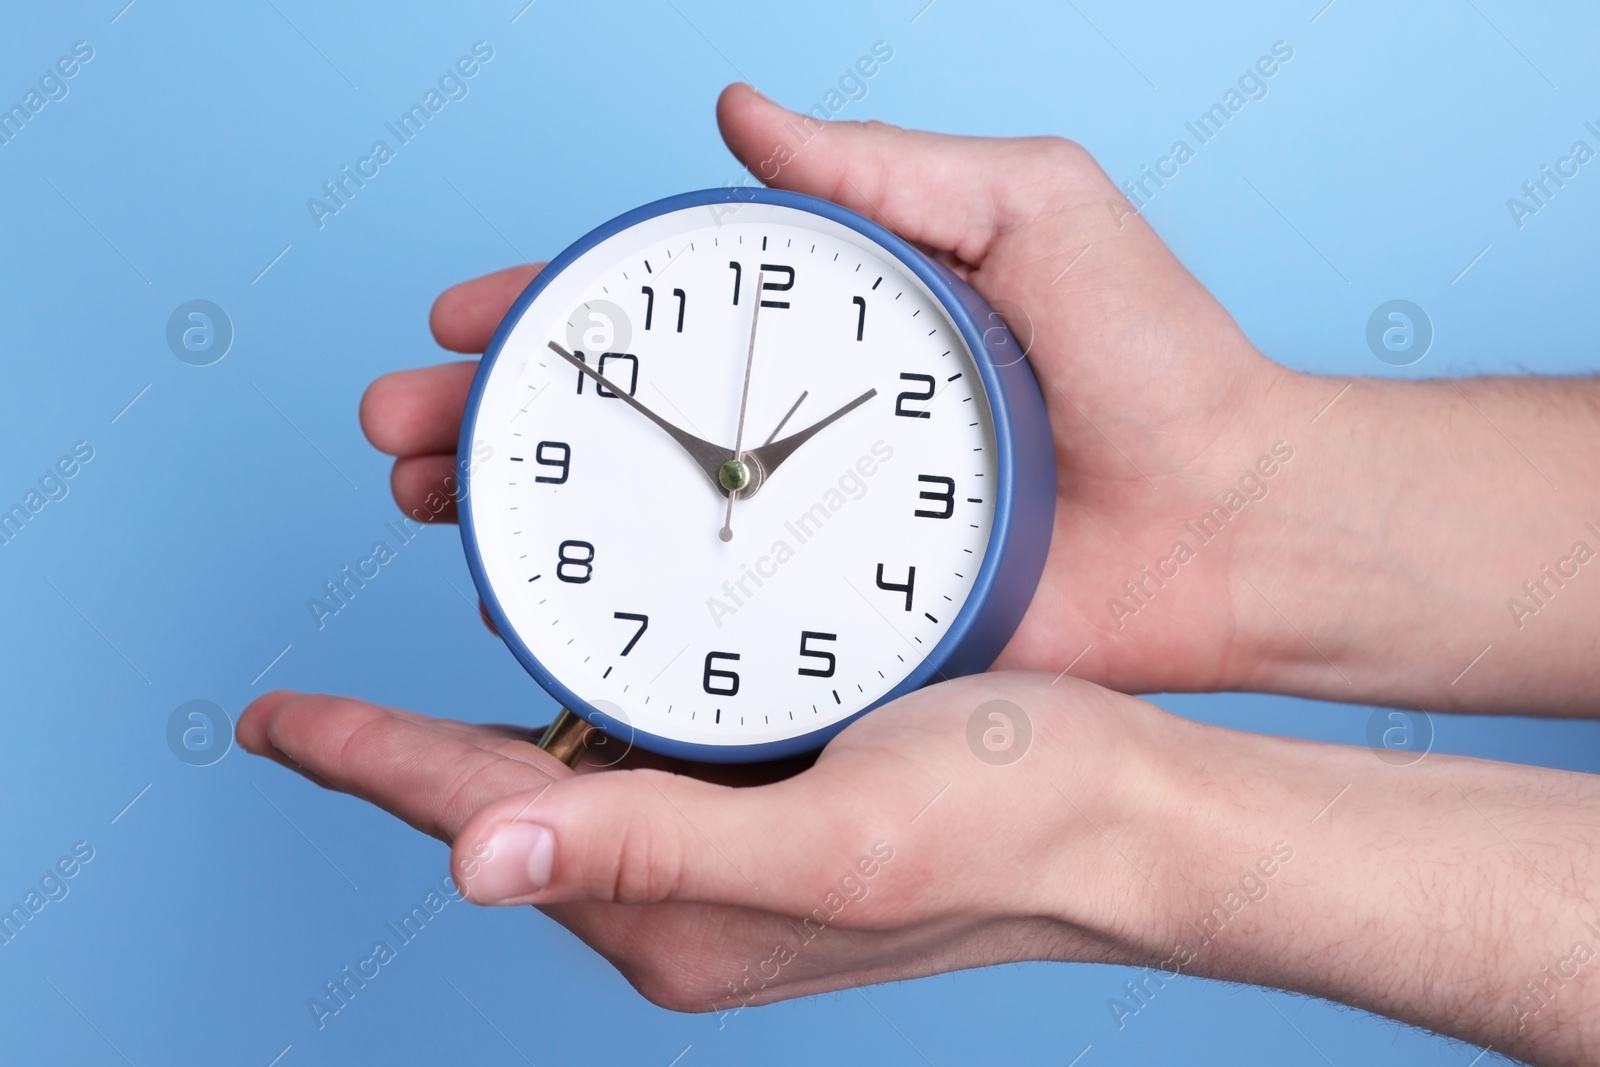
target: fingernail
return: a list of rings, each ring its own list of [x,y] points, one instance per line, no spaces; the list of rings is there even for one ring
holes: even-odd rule
[[[549,883],[553,864],[554,838],[549,828],[530,822],[510,822],[496,829],[487,840],[490,856],[483,861],[470,887],[470,895],[474,900],[488,904],[502,903],[519,899],[544,888]]]

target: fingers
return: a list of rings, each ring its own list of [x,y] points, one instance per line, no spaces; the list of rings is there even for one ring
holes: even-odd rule
[[[472,817],[457,837],[451,865],[468,896],[479,903],[514,904],[585,900],[635,904],[666,901],[724,903],[789,914],[805,913],[815,902],[819,877],[851,863],[839,850],[868,830],[843,826],[817,802],[816,789],[796,788],[797,780],[739,790],[649,769],[582,776],[492,803]]]
[[[965,264],[980,265],[997,235],[1032,221],[1041,211],[1040,185],[1058,184],[1075,171],[1063,163],[1089,159],[1079,147],[1055,138],[1011,139],[960,137],[905,130],[875,122],[824,122],[782,108],[746,85],[736,84],[724,90],[717,107],[719,126],[730,149],[763,183],[828,199],[875,218],[909,241],[953,254]],[[1098,167],[1079,164],[1075,172],[1099,176]]]
[[[486,348],[501,320],[519,295],[540,271],[544,263],[509,268],[454,286],[436,300],[430,315],[430,325],[436,341],[447,350],[465,353],[481,353]]]
[[[264,730],[265,722],[278,707],[298,694],[288,691],[274,691],[264,695],[253,702],[240,717],[235,727],[235,736],[241,748],[252,753],[271,759],[324,788],[331,789],[335,787],[279,749],[266,736]]]
[[[438,522],[453,523],[458,521],[457,495],[459,491],[455,456],[450,454],[401,457],[395,461],[391,474],[391,491],[402,512],[419,522]]]
[[[382,452],[396,456],[453,453],[456,449],[465,405],[477,366],[476,362],[454,362],[429,367],[386,374],[369,386],[360,403],[360,421],[369,441]]]
[[[277,692],[259,698],[241,715],[236,732],[241,747],[292,766],[320,784],[366,799],[424,832],[449,842],[473,813],[502,798],[534,791],[571,774],[565,767],[530,744],[508,737],[503,730],[436,721],[348,699]]]

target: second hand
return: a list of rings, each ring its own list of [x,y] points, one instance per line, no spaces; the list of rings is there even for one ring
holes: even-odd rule
[[[808,389],[803,391],[766,440],[764,446],[772,443],[804,400],[809,394]]]
[[[732,540],[731,517],[735,497],[750,481],[749,473],[743,461],[742,441],[747,411],[749,390],[759,315],[762,304],[763,272],[758,272],[755,288],[755,304],[753,312],[736,434],[733,458],[724,465],[720,474],[720,481],[728,491],[727,503],[723,527],[718,533],[721,541],[728,542]]]

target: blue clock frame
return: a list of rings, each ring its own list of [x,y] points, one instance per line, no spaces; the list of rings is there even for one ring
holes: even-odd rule
[[[1057,489],[1054,444],[1041,391],[1023,353],[997,313],[964,281],[882,226],[837,204],[807,195],[773,189],[725,187],[684,193],[640,206],[593,229],[552,260],[517,299],[500,324],[478,367],[467,401],[459,443],[460,529],[468,565],[487,612],[510,650],[545,692],[594,726],[647,750],[689,760],[730,763],[777,759],[819,750],[846,726],[878,706],[934,682],[987,670],[1012,636],[1035,594],[1051,541]],[[509,335],[528,307],[561,272],[598,243],[649,218],[687,208],[750,203],[774,204],[817,215],[859,233],[888,253],[925,284],[947,312],[973,354],[990,403],[998,456],[995,513],[989,542],[971,592],[945,636],[901,683],[869,707],[837,723],[784,740],[750,745],[708,745],[679,741],[650,733],[595,708],[552,675],[523,642],[502,610],[485,570],[475,534],[469,458],[478,412],[489,375]]]

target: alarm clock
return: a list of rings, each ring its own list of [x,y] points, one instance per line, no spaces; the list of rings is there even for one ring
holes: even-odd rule
[[[721,763],[765,760],[813,751],[876,706],[936,681],[986,670],[1013,634],[1034,594],[1050,544],[1056,495],[1054,448],[1041,392],[1023,354],[997,314],[961,279],[879,224],[828,201],[776,189],[722,188],[672,196],[621,215],[585,235],[542,270],[505,315],[474,376],[460,436],[460,527],[469,567],[488,614],[512,653],[549,695],[592,726],[664,755]]]

